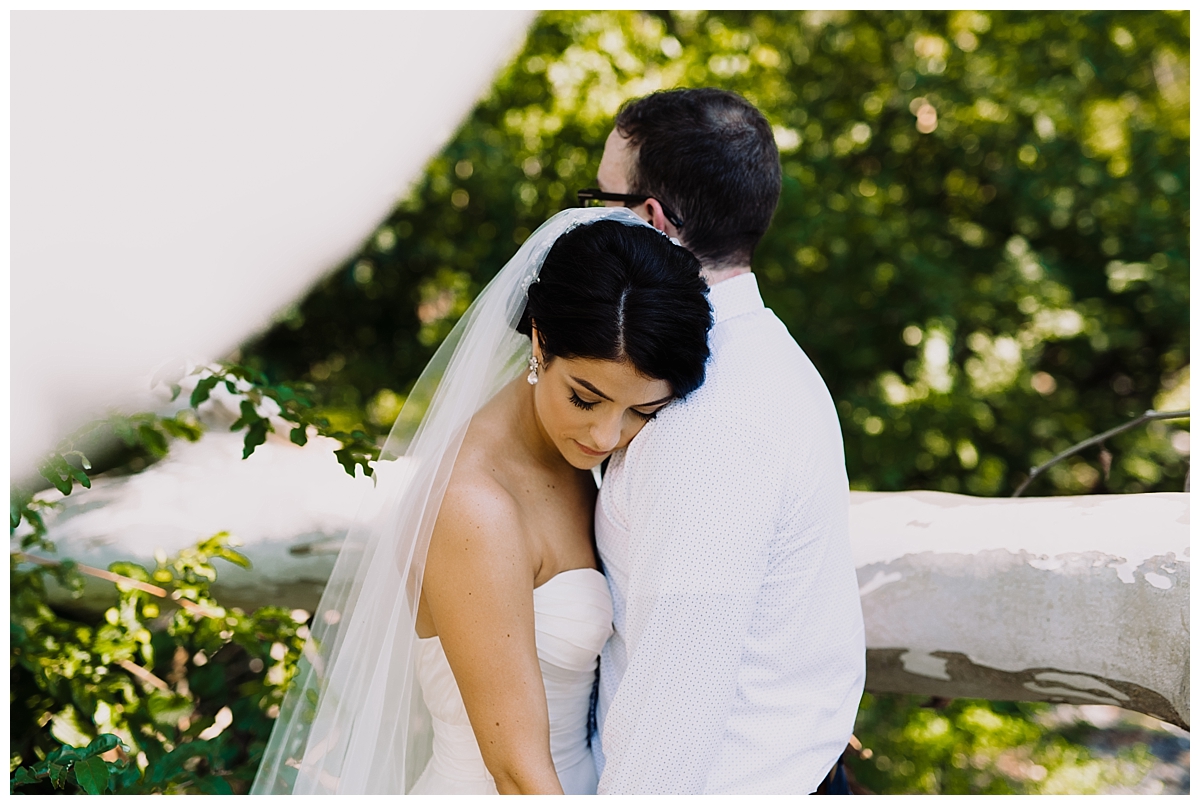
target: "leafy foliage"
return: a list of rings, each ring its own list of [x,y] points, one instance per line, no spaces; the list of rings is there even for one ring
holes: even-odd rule
[[[71,779],[87,794],[96,795],[116,790],[129,768],[128,762],[121,760],[113,762],[104,760],[101,755],[123,748],[119,739],[115,735],[107,734],[98,737],[81,750],[65,745],[51,751],[44,760],[31,768],[19,767],[13,777],[10,786],[10,793],[18,786],[31,784],[48,778],[54,788],[64,788],[67,781]]]
[[[1156,396],[1187,385],[1189,285],[1189,15],[1185,12],[547,12],[538,18],[523,50],[428,170],[417,187],[353,257],[246,350],[245,360],[273,377],[306,377],[323,388],[344,421],[387,426],[425,362],[468,303],[532,229],[593,183],[604,140],[620,102],[663,87],[714,85],[739,91],[760,107],[774,126],[786,176],[781,204],[754,262],[763,296],[819,367],[841,411],[850,480],[856,489],[937,489],[981,495],[1010,494],[1030,469],[1070,445],[1154,406]],[[1056,467],[1030,494],[1179,490],[1186,470],[1177,427],[1160,425],[1113,439],[1111,464],[1096,465],[1097,450]]]
[[[308,613],[264,606],[251,614],[219,606],[209,590],[218,573],[212,560],[220,558],[246,568],[249,562],[232,548],[229,534],[217,534],[172,557],[161,556],[152,570],[130,562],[116,562],[107,569],[117,576],[118,603],[96,624],[72,620],[46,605],[46,576],[78,577],[78,565],[27,566],[19,553],[11,559],[11,763],[15,770],[11,785],[47,792],[73,784],[88,793],[173,793],[177,792],[230,793],[248,787],[306,638]]]
[[[38,465],[38,474],[63,495],[70,495],[76,484],[86,489],[92,486],[87,472],[92,469],[91,462],[78,446],[100,431],[109,431],[128,447],[142,450],[156,458],[166,455],[170,438],[179,438],[196,442],[204,431],[193,411],[185,410],[167,418],[148,413],[126,416],[117,414],[90,424],[60,442],[52,453]],[[20,538],[21,549],[38,548],[53,552],[54,546],[44,540],[46,528],[41,514],[48,504],[35,498],[37,490],[15,485],[10,488],[10,531],[15,532],[24,521],[28,527]]]
[[[198,440],[204,431],[195,411],[208,400],[218,385],[239,400],[240,417],[230,426],[233,431],[245,429],[243,458],[248,458],[275,428],[272,417],[287,427],[290,441],[301,446],[307,443],[310,431],[339,441],[342,445],[334,455],[351,477],[361,468],[366,476],[373,475],[372,465],[379,455],[377,428],[353,428],[347,432],[324,416],[315,402],[315,388],[309,383],[270,382],[260,371],[231,362],[199,367],[194,374],[200,375],[189,397],[188,407],[168,417],[143,412],[129,416],[117,414],[90,424],[61,441],[37,469],[40,476],[63,495],[70,495],[76,485],[91,488],[88,472],[93,466],[79,446],[106,430],[128,447],[143,452],[153,460],[167,455],[171,439]],[[48,505],[35,497],[38,490],[15,484],[10,490],[10,530],[16,532],[23,521],[27,524],[20,538],[21,549],[39,548],[53,552],[53,545],[44,541],[45,526],[41,513]],[[182,389],[178,381],[183,379],[183,374],[167,378],[176,399]]]
[[[1145,746],[1131,746],[1119,751],[1116,762],[1101,762],[1071,739],[1070,728],[1046,728],[1039,722],[1050,706],[1039,703],[990,702],[966,699],[954,700],[941,709],[921,707],[917,697],[865,695],[856,731],[863,739],[863,752],[848,761],[858,782],[875,792],[922,794],[970,794],[1101,793],[1106,787],[1135,784],[1155,761]]]
[[[31,556],[23,551],[53,552],[42,514],[50,505],[27,490],[13,487],[10,497],[10,530],[20,549],[10,556],[11,740],[12,786],[47,792],[72,786],[88,793],[231,793],[248,787],[307,635],[306,612],[263,606],[251,614],[221,607],[210,595],[218,558],[245,568],[249,563],[226,532],[212,536],[170,558],[160,555],[153,570],[131,562],[115,562],[107,571]],[[79,486],[90,488],[90,461],[77,446],[103,429],[157,459],[167,453],[172,438],[198,439],[203,431],[196,413],[219,384],[239,402],[241,415],[231,429],[245,429],[243,458],[248,458],[274,428],[272,417],[289,425],[292,442],[306,444],[309,430],[341,440],[336,458],[352,476],[360,466],[368,476],[378,451],[370,435],[360,430],[342,433],[317,412],[306,384],[269,383],[256,371],[230,364],[202,368],[186,409],[166,418],[154,414],[114,415],[65,439],[39,467],[40,475],[65,496]],[[99,623],[79,621],[48,606],[47,582],[50,578],[67,590],[80,592],[84,573],[114,581],[119,599]],[[173,381],[175,397],[182,388]]]
[[[208,400],[212,390],[220,384],[231,394],[241,396],[240,415],[230,428],[234,431],[246,429],[243,458],[248,458],[274,429],[270,418],[275,415],[287,425],[291,442],[300,446],[307,444],[309,428],[324,436],[336,439],[343,444],[334,454],[347,473],[353,477],[360,466],[367,477],[373,474],[372,464],[380,452],[374,438],[379,434],[375,429],[352,428],[348,433],[332,423],[328,417],[322,415],[314,400],[314,389],[311,384],[282,382],[272,383],[260,372],[247,366],[226,363],[201,369],[202,376],[191,393],[189,403],[194,409]]]

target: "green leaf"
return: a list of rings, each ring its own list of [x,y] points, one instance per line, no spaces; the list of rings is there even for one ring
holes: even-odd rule
[[[228,781],[219,776],[211,775],[210,776],[200,777],[196,779],[195,784],[197,788],[201,793],[213,795],[231,795],[234,793]]]
[[[152,581],[150,572],[142,566],[132,562],[126,561],[111,562],[107,567],[108,571],[119,575],[126,576],[139,581],[148,582]]]
[[[190,758],[203,754],[206,748],[204,741],[192,741],[179,746],[169,753],[156,761],[152,761],[147,768],[146,782],[152,785],[164,783],[173,779],[182,771],[184,763]]]
[[[357,460],[349,448],[344,448],[339,450],[335,451],[335,456],[338,462],[351,477],[355,477],[356,473]]]
[[[80,758],[89,758],[112,750],[123,744],[121,738],[108,732],[100,735],[78,753]]]
[[[210,375],[201,379],[197,384],[190,397],[189,403],[192,408],[196,407],[208,400],[212,390],[217,385],[220,379],[217,375]]]
[[[169,450],[168,444],[164,435],[157,429],[149,425],[141,425],[138,429],[138,434],[142,442],[146,447],[154,456],[159,457],[165,456]]]
[[[264,419],[259,419],[258,421],[251,424],[244,439],[244,443],[243,460],[251,456],[258,445],[265,444],[267,433],[273,430],[270,425],[268,420]]]
[[[146,699],[146,707],[152,719],[157,725],[165,727],[175,727],[180,718],[190,715],[194,709],[191,701],[186,697],[175,694],[169,691],[154,690]]]
[[[261,418],[252,402],[248,400],[243,400],[240,405],[241,414],[230,427],[230,431],[236,431],[256,421]]]
[[[203,433],[203,428],[196,423],[181,418],[182,412],[175,417],[160,420],[159,424],[169,435],[179,438],[183,438],[191,442],[197,441]]]
[[[24,514],[27,503],[23,496],[20,497],[14,496],[10,498],[10,529],[15,529],[19,526]]]
[[[77,782],[84,791],[90,795],[101,795],[109,784],[110,771],[107,764],[98,757],[90,757],[76,762],[73,768]]]
[[[54,484],[57,489],[65,495],[69,495],[72,492],[74,485],[71,468],[66,463],[60,459],[55,461],[53,470],[58,480]]]
[[[28,640],[28,630],[19,624],[10,621],[10,645],[15,646],[23,644]]]
[[[120,438],[126,446],[133,447],[137,442],[134,430],[130,425],[126,418],[119,416],[114,416],[109,419],[109,424],[114,434]]]
[[[84,470],[72,466],[70,469],[70,475],[82,485],[85,488],[91,489],[91,483],[90,479]]]
[[[60,789],[64,788],[67,777],[68,770],[66,766],[51,762],[48,766],[48,771],[49,777],[54,787]]]
[[[137,784],[141,777],[140,769],[133,763],[118,763],[110,765],[109,790],[113,793],[142,793],[136,790],[131,791],[127,790]]]
[[[300,425],[291,430],[289,437],[291,442],[302,447],[306,444],[308,439],[306,426]]]
[[[73,486],[70,475],[70,468],[60,456],[55,456],[38,467],[39,474],[53,485],[59,491],[65,495],[69,495]]]
[[[22,766],[17,769],[10,786],[10,792],[13,787],[20,785],[24,785],[38,782],[46,774],[36,775],[31,772],[27,768]]]
[[[230,371],[234,372],[236,375],[258,386],[267,386],[267,379],[265,375],[252,367],[238,364],[237,366],[231,367]]]
[[[77,563],[73,560],[64,559],[58,567],[46,569],[55,579],[58,583],[75,593],[82,590],[84,583],[83,577],[76,567]],[[64,733],[68,738],[63,738],[57,735],[63,742],[84,745],[90,741],[90,736],[84,733],[81,728],[74,733],[68,732]],[[65,716],[61,713],[54,719],[55,729],[58,729],[58,725]],[[80,722],[72,715],[72,723],[78,726]],[[67,710],[73,713],[73,708],[68,706]],[[76,733],[78,737],[70,737],[69,736]]]
[[[215,552],[215,556],[218,556],[238,566],[249,570],[252,566],[251,561],[244,555],[236,551],[226,548],[220,548]]]

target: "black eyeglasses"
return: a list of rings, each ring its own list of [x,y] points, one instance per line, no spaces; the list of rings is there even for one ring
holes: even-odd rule
[[[581,206],[589,206],[587,202],[619,201],[628,204],[640,204],[652,196],[641,194],[628,194],[608,193],[596,188],[589,188],[577,191],[577,197]],[[664,215],[677,229],[682,229],[683,221],[673,212],[659,201]]]

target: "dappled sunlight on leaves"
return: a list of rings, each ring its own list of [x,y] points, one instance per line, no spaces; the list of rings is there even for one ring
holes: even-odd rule
[[[876,793],[938,794],[1101,793],[1113,787],[1131,786],[1143,778],[1155,761],[1145,745],[1133,745],[1118,752],[1115,759],[1102,758],[1071,740],[1078,727],[1046,718],[1052,706],[1043,704],[954,700],[942,709],[917,707],[917,697],[867,695],[855,730],[864,745],[860,756],[849,760],[857,781]]]
[[[249,359],[278,377],[309,376],[325,388],[332,408],[361,408],[383,388],[402,395],[475,294],[542,220],[573,201],[574,190],[593,184],[605,136],[622,101],[662,87],[715,85],[739,91],[765,111],[782,153],[785,186],[774,224],[754,257],[762,294],[823,373],[842,414],[849,475],[856,489],[1013,490],[1042,452],[1054,452],[1145,410],[1170,376],[1188,363],[1188,16],[1169,12],[599,12],[545,12],[524,47],[407,199],[350,260],[300,304],[291,318],[248,349]],[[1091,491],[1179,489],[1187,468],[1177,453],[1146,431],[1121,435],[1113,448],[1161,465],[1157,483],[1117,468]],[[932,427],[975,445],[979,460],[973,471],[912,449],[911,436]],[[1076,475],[1039,482],[1040,493],[1081,491]],[[1046,418],[1062,421],[1054,434],[1039,434],[1033,423]],[[917,347],[901,337],[912,327],[930,336]]]

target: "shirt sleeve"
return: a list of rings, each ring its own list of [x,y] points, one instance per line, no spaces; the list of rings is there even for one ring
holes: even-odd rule
[[[602,740],[606,762],[599,785],[599,794],[704,793],[707,773],[716,760],[738,688],[738,673],[753,611],[765,574],[779,506],[782,471],[769,440],[735,424],[698,440],[684,417],[659,422],[644,444],[630,446],[639,453],[628,477],[629,574],[625,620],[628,663],[606,715]]]

